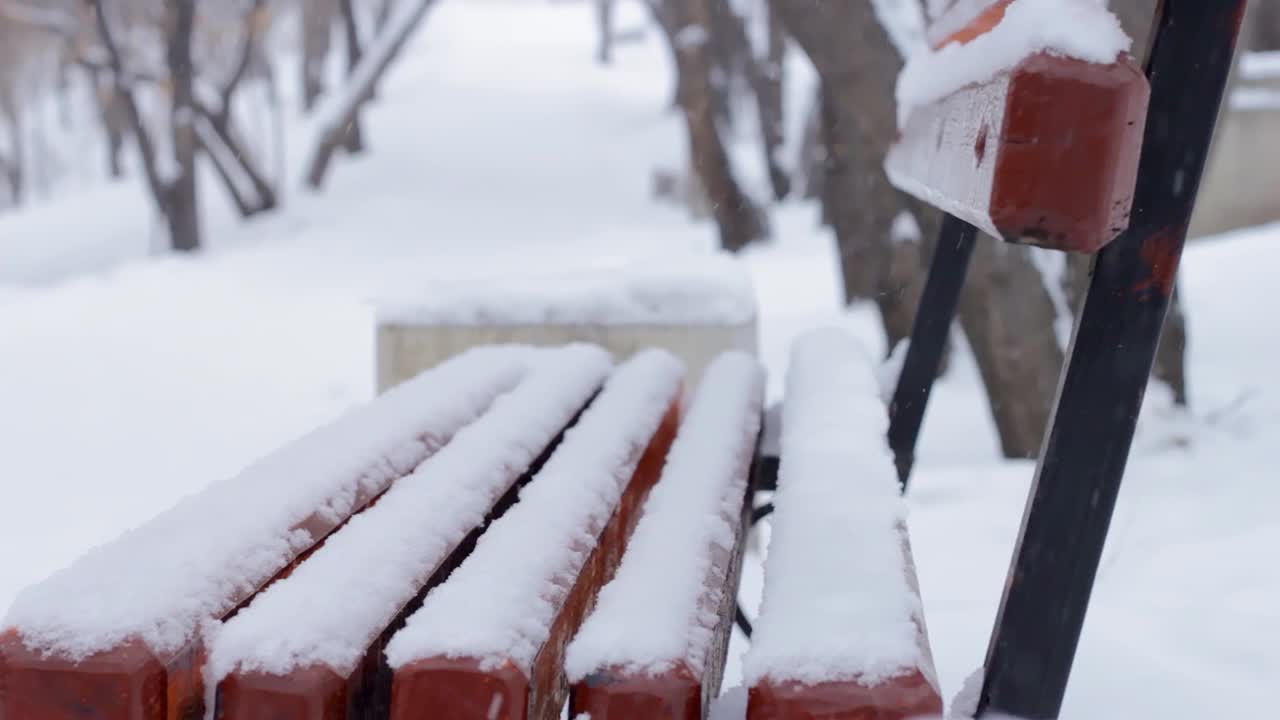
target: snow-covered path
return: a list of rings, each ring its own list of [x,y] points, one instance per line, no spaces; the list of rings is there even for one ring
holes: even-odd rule
[[[368,120],[372,154],[336,168],[329,193],[316,197],[294,193],[278,216],[242,226],[212,200],[207,211],[215,250],[195,259],[144,259],[150,219],[141,194],[126,186],[83,193],[61,203],[0,220],[0,503],[0,614],[20,587],[349,406],[373,392],[371,299],[392,290],[447,282],[486,282],[493,271],[707,249],[715,234],[649,199],[649,174],[655,165],[679,166],[683,140],[669,105],[668,61],[657,38],[620,48],[617,66],[603,71],[592,62],[593,27],[588,4],[481,2],[442,2],[388,83]],[[1272,450],[1280,424],[1280,383],[1273,370],[1280,334],[1266,318],[1271,267],[1280,262],[1280,228],[1268,228],[1197,245],[1187,253],[1184,288],[1190,315],[1193,415],[1180,418],[1153,392],[1117,514],[1068,697],[1066,718],[1202,718],[1264,713],[1280,666],[1280,526]],[[1000,461],[972,362],[962,353],[930,406],[913,493],[911,527],[931,636],[947,694],[981,663],[1033,466]],[[878,347],[877,324],[868,308],[838,311],[830,239],[815,230],[813,209],[788,206],[774,215],[779,242],[748,254],[762,306],[763,351],[775,397],[791,337],[816,324],[838,322]]]

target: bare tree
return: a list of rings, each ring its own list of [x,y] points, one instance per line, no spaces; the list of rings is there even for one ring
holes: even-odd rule
[[[1250,11],[1253,15],[1251,32],[1244,36],[1250,49],[1261,51],[1280,51],[1280,3],[1275,0],[1254,0],[1250,5]]]
[[[838,237],[846,299],[873,299],[879,307],[890,347],[909,335],[923,281],[922,244],[900,234],[894,243],[893,226],[905,212],[914,216],[924,239],[936,236],[939,214],[893,188],[883,170],[883,160],[898,131],[893,89],[903,61],[885,29],[880,25],[871,2],[841,3],[816,3],[803,0],[771,0],[772,7],[789,34],[807,54],[819,72],[821,87],[815,139],[822,140],[822,152],[815,155],[823,160],[821,184],[824,213]]]
[[[300,5],[298,16],[301,26],[302,54],[302,97],[304,110],[311,110],[325,90],[324,70],[331,46],[332,28],[337,9],[337,0],[303,0]]]
[[[360,34],[357,16],[352,0],[339,0],[339,5],[345,40],[347,68],[348,76],[352,76],[359,64],[362,55]],[[364,149],[364,140],[358,110],[346,128],[346,134],[343,147],[349,153],[361,153]],[[371,89],[370,95],[374,94]]]
[[[709,199],[718,226],[722,248],[736,252],[768,235],[767,221],[762,211],[739,185],[734,175],[716,116],[717,91],[713,83],[711,42],[716,3],[724,0],[650,0],[649,5],[666,38],[674,59],[677,73],[677,101],[685,120],[693,169]]]
[[[791,178],[781,162],[781,149],[785,141],[784,110],[784,67],[786,40],[782,25],[768,4],[747,7],[763,16],[758,18],[743,17],[735,8],[743,6],[726,0],[712,0],[712,46],[717,67],[714,76],[721,78],[715,93],[717,112],[724,124],[733,119],[731,108],[737,98],[755,105],[765,161],[775,198],[782,201],[790,192]],[[759,22],[767,29],[760,47],[754,46],[746,26],[747,21]]]
[[[346,144],[350,129],[357,120],[360,110],[372,97],[377,84],[423,21],[427,13],[435,5],[435,0],[402,0],[396,6],[396,12],[369,46],[369,52],[362,53],[347,79],[347,85],[325,96],[314,111],[318,139],[310,154],[306,174],[306,183],[313,189],[321,188],[326,178],[334,155]]]
[[[615,0],[594,0],[597,12],[598,38],[598,48],[597,61],[602,64],[609,64],[612,60],[612,53],[614,41],[613,30],[613,17],[615,6]]]

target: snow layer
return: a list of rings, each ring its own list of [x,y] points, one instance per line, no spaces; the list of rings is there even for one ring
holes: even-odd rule
[[[353,512],[359,494],[376,495],[415,467],[520,380],[532,351],[521,348],[480,348],[464,354],[393,389],[381,397],[261,459],[236,476],[214,484],[112,542],[93,549],[71,565],[18,595],[4,624],[18,629],[25,643],[34,649],[79,658],[108,649],[136,635],[158,654],[175,651],[191,639],[202,622],[218,616],[270,578],[316,539],[296,526],[315,512],[336,523]]]
[[[887,421],[871,359],[851,336],[836,330],[818,330],[804,336],[794,344],[787,380],[780,473],[761,610],[744,664],[744,677],[751,687],[763,681],[814,683],[852,679],[872,685],[919,667],[922,660],[915,618],[919,611],[918,595],[908,586],[901,532],[904,510],[892,459],[885,440]],[[838,568],[831,567],[833,548],[839,555]]]
[[[749,354],[734,352],[719,356],[708,368],[668,456],[661,480],[652,491],[614,579],[601,590],[595,611],[588,618],[566,652],[566,672],[576,682],[596,670],[613,667],[640,674],[658,674],[682,662],[697,676],[701,676],[719,617],[727,561],[732,556],[754,445],[760,429],[764,379],[759,363]]]
[[[430,593],[422,606],[386,647],[390,665],[397,668],[419,659],[439,656],[475,658],[490,666],[509,660],[528,673],[562,603],[611,516],[647,446],[681,388],[685,368],[666,351],[652,350],[640,353],[619,368],[530,485],[522,490],[520,501],[484,533],[473,553],[449,579]]]
[[[1118,55],[1131,49],[1132,41],[1124,32],[1117,18],[1098,0],[1015,0],[1006,11],[1003,21],[989,32],[965,44],[952,43],[936,51],[924,47],[909,58],[898,80],[897,94],[899,127],[905,127],[907,119],[916,108],[935,102],[967,86],[987,82],[1010,70],[1030,55],[1045,52],[1101,64],[1114,62]]]
[[[483,520],[492,507],[596,391],[612,366],[608,354],[594,346],[580,345],[546,352],[516,389],[498,399],[484,416],[459,432],[452,441],[397,484],[372,508],[356,516],[285,580],[271,586],[217,632],[211,644],[210,665],[215,681],[238,669],[283,675],[297,668],[324,664],[343,677],[351,672],[378,634],[384,630],[464,537]]]
[[[536,271],[514,275],[505,272],[500,280],[477,282],[473,279],[444,288],[434,284],[429,294],[381,300],[379,314],[382,322],[406,324],[521,324],[544,323],[581,324],[735,324],[753,321],[756,314],[754,289],[744,266],[728,254],[710,255],[630,262],[607,259],[599,262],[581,263],[576,268]]]

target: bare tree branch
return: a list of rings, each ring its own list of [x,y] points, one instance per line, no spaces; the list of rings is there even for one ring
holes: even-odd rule
[[[323,184],[334,155],[345,140],[347,130],[365,102],[369,100],[378,81],[391,65],[430,9],[434,6],[436,0],[413,0],[411,5],[398,5],[395,16],[374,40],[349,77],[347,87],[324,98],[314,112],[317,126],[317,141],[307,165],[306,182],[313,189],[319,189]]]
[[[154,143],[143,121],[133,90],[125,73],[123,60],[108,20],[101,0],[85,0],[88,9],[95,19],[99,37],[105,49],[116,93],[123,107],[138,144],[148,185],[162,212],[166,211],[171,188],[158,171],[158,158]]]

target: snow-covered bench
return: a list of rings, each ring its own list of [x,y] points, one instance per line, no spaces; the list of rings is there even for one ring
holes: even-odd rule
[[[494,399],[520,382],[535,351],[523,348],[485,348],[462,354],[255,463],[239,475],[213,485],[116,540],[98,548],[18,596],[0,629],[0,718],[7,720],[58,720],[86,715],[107,720],[154,720],[199,717],[204,704],[202,630],[211,622],[232,614],[275,578],[288,574],[309,551],[484,412]]]
[[[853,339],[834,329],[804,335],[794,346],[787,378],[781,442],[781,462],[770,546],[766,561],[763,603],[743,669],[749,692],[748,718],[900,718],[941,714],[943,708],[936,679],[906,529],[904,509],[892,456],[883,438],[887,419],[870,358]]]
[[[604,380],[612,363],[604,351],[590,346],[573,346],[538,357],[525,380],[449,443],[328,540],[289,577],[273,585],[211,635],[210,675],[217,684],[218,717],[224,720],[251,720],[268,716],[280,720],[323,720],[350,717],[385,717],[390,703],[390,673],[382,653],[388,638],[419,605],[423,596],[459,565],[488,521],[514,503],[520,479],[530,477],[555,441]],[[336,702],[340,714],[319,710]]]
[[[885,167],[896,186],[998,238],[1072,251],[1096,252],[1128,227],[1150,92],[1149,83],[1128,52],[1130,41],[1103,3],[1077,0],[962,0],[931,27],[936,52],[916,54],[908,63],[898,84],[900,138],[889,153]]]
[[[590,716],[594,720],[694,720],[701,718],[720,689],[733,619],[746,529],[747,493],[761,422],[764,376],[758,362],[744,353],[726,353],[711,363],[683,422],[657,486],[653,490],[615,578],[601,592],[598,605],[568,649],[565,666],[571,683],[570,717]]]
[[[684,368],[674,357],[662,351],[646,351],[621,366],[507,514],[494,523],[480,539],[474,552],[444,584],[435,589],[390,642],[385,653],[395,671],[391,715],[396,720],[473,717],[500,720],[559,718],[568,690],[563,668],[564,649],[594,602],[600,587],[611,578],[640,512],[640,507],[657,478],[677,428]]]

